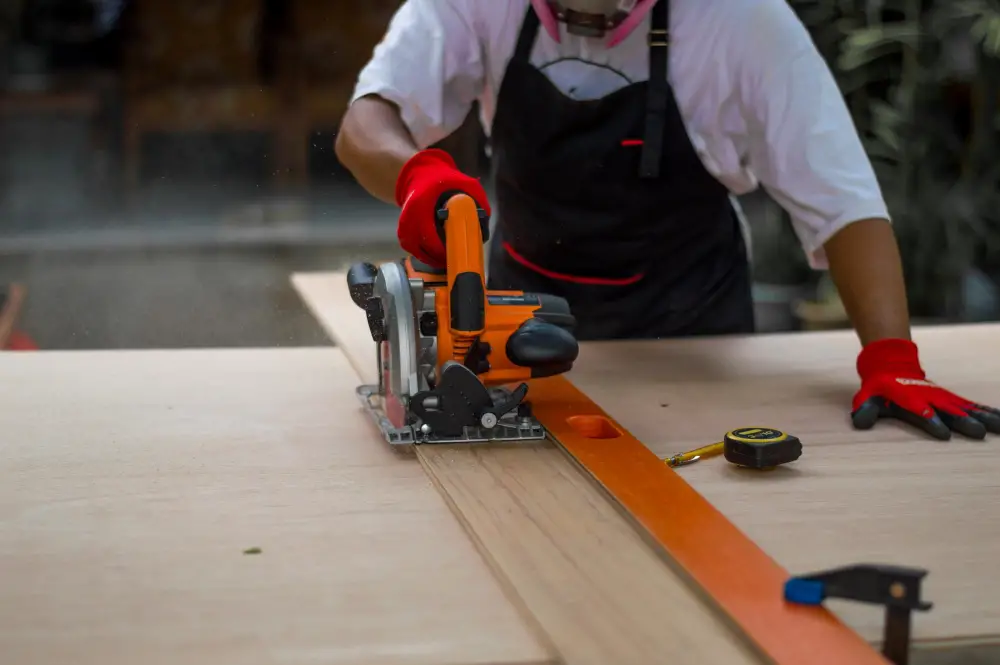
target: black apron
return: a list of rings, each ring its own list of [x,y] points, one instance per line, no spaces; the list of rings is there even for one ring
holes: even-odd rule
[[[513,55],[504,75],[491,134],[498,219],[492,238],[488,275],[488,288],[548,293],[566,298],[577,320],[577,337],[581,340],[653,338],[754,332],[754,319],[745,242],[726,188],[706,170],[691,144],[667,77],[669,0],[660,0],[651,12],[649,81],[631,84],[597,101],[576,101],[563,94],[529,59],[541,23],[530,4]]]

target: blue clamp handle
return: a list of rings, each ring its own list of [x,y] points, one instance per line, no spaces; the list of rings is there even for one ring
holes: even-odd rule
[[[885,658],[896,665],[907,665],[910,647],[910,615],[913,610],[927,611],[932,607],[931,603],[923,601],[920,596],[920,581],[927,574],[926,570],[883,565],[859,564],[788,579],[784,585],[784,600],[795,604],[815,606],[821,605],[826,598],[839,598],[886,606],[886,614],[882,652]]]
[[[826,597],[826,586],[824,582],[814,580],[799,578],[792,578],[787,580],[784,586],[784,599],[789,602],[807,605],[820,605]]]

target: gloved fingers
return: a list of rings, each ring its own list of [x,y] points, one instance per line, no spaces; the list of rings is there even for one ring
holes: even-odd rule
[[[879,418],[891,417],[916,427],[926,432],[933,437],[942,440],[949,440],[951,436],[951,430],[942,420],[938,413],[925,402],[919,400],[909,399],[904,401],[905,407],[882,397],[874,396],[864,401],[852,414],[852,422],[857,429],[871,429]]]
[[[944,421],[942,416],[952,419],[955,417],[948,414],[942,414],[925,404],[922,408],[907,408],[890,401],[887,405],[886,411],[888,416],[909,424],[920,429],[939,440],[950,440],[952,428]]]
[[[929,401],[908,396],[889,403],[888,409],[893,417],[918,427],[940,440],[951,439],[950,432],[956,432],[967,437],[980,440],[985,438],[987,433],[986,426],[967,411],[969,403],[946,392]]]
[[[865,400],[852,414],[852,422],[855,428],[864,430],[871,429],[880,418],[891,417],[918,428],[939,440],[950,440],[953,431],[973,439],[984,439],[988,430],[993,432],[992,426],[1000,429],[1000,412],[994,409],[964,412],[953,404],[943,405],[939,408],[934,408],[929,404],[914,400],[906,400],[906,407],[877,396]]]
[[[944,411],[938,410],[938,414],[946,426],[953,431],[973,439],[985,439],[987,432],[986,424],[969,414],[956,415]]]
[[[883,412],[885,408],[885,400],[876,396],[870,397],[861,402],[854,410],[851,415],[853,425],[856,429],[867,430],[872,428],[879,418],[883,416]]]
[[[930,406],[940,413],[946,413],[952,416],[959,417],[966,416],[968,409],[972,403],[946,392],[942,393],[931,397],[928,401]]]
[[[994,434],[1000,434],[1000,410],[986,406],[977,404],[973,404],[968,410],[969,416],[975,419],[984,425],[985,429]]]
[[[489,214],[490,210],[489,202],[484,189],[476,180],[471,180],[462,188],[455,188],[444,191],[438,197],[435,207],[435,213],[446,208],[449,200],[457,195],[466,195],[474,200],[478,208]]]
[[[984,439],[988,431],[1000,434],[1000,413],[990,407],[983,407],[951,393],[946,393],[932,400],[932,404],[952,430],[971,438],[978,439]]]
[[[463,175],[460,180],[450,183],[448,188],[442,191],[438,197],[436,204],[435,211],[436,212],[445,208],[448,202],[453,196],[461,194],[467,195],[475,201],[479,209],[486,214],[487,218],[491,215],[491,208],[487,194],[481,182],[477,179]]]
[[[970,417],[965,408],[967,403],[960,398],[943,391],[929,399],[908,394],[897,395],[893,407],[900,412],[893,415],[899,419],[919,427],[936,438],[946,440],[951,439],[950,432],[955,432],[974,439],[985,439],[986,431],[984,425],[977,420]]]

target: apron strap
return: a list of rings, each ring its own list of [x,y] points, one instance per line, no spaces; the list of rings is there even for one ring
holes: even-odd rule
[[[669,0],[659,0],[654,6],[651,12],[651,28],[648,36],[649,52],[649,80],[647,85],[646,114],[642,149],[640,159],[640,178],[659,178],[669,91],[667,76],[668,72],[669,38]]]
[[[540,25],[540,20],[531,3],[530,2],[520,29],[513,59],[518,62],[525,63],[529,63],[531,54],[538,32]]]

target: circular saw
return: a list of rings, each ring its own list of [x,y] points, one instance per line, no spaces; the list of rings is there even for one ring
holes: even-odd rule
[[[483,246],[488,236],[488,218],[468,195],[455,194],[437,214],[438,229],[446,241],[446,268],[437,270],[410,257],[377,266],[370,263],[355,263],[346,275],[352,300],[365,312],[376,350],[379,384],[358,387],[359,398],[390,444],[471,443],[544,439],[545,430],[533,416],[527,398],[529,380],[558,375],[571,369],[580,349],[573,333],[575,322],[565,298],[514,291],[487,290]]]

